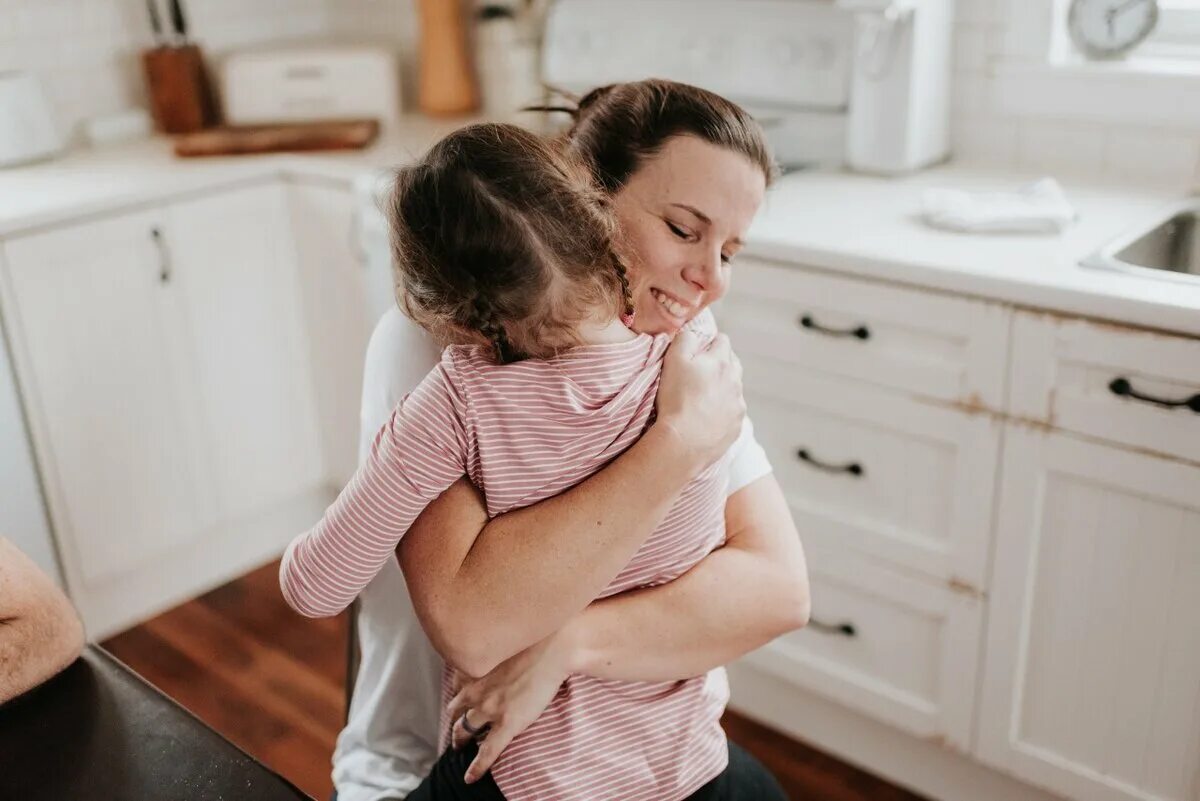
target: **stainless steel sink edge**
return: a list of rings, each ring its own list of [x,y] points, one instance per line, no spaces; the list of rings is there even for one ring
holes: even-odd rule
[[[1154,279],[1176,281],[1195,285],[1200,282],[1200,245],[1195,240],[1200,221],[1200,197],[1192,197],[1172,204],[1164,208],[1156,223],[1142,226],[1120,235],[1080,261],[1080,265],[1088,268],[1109,270]],[[1151,249],[1165,237],[1174,246],[1177,235],[1187,237],[1188,251],[1181,257],[1185,262],[1178,265],[1148,266],[1121,257],[1137,245],[1143,251]],[[1186,230],[1177,234],[1178,226],[1183,226]],[[1166,257],[1146,260],[1165,261]]]

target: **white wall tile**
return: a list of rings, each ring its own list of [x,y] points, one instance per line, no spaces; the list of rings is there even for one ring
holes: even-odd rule
[[[1093,173],[1124,180],[1172,181],[1196,173],[1195,181],[1200,181],[1200,130],[1169,131],[1137,127],[1133,118],[1128,125],[1077,122],[1065,123],[1048,116],[1013,116],[1002,109],[993,90],[992,71],[995,61],[1044,61],[1051,38],[1052,6],[1062,12],[1065,0],[1037,0],[1046,10],[1044,14],[1029,13],[1030,0],[960,0],[955,31],[955,62],[952,93],[952,139],[956,160],[979,161],[1069,175]]]
[[[959,72],[984,72],[989,60],[989,29],[960,24],[956,27],[954,45],[954,69]]]
[[[137,53],[152,44],[144,0],[0,0],[0,69],[24,69],[35,73],[47,87],[59,123],[68,131],[89,116],[118,112],[132,104],[144,104],[145,95]],[[339,6],[365,3],[373,9],[411,7],[410,0],[230,0],[199,0],[188,5],[190,32],[212,62],[231,48],[298,39],[328,38],[334,35],[334,18]]]
[[[1200,134],[1162,132],[1151,129],[1116,129],[1108,133],[1104,157],[1104,171],[1107,176],[1125,181],[1175,185],[1185,189],[1192,185],[1196,170],[1200,163]]]
[[[958,23],[976,26],[984,26],[993,24],[1000,19],[1000,8],[1002,0],[958,0],[955,9],[955,18]]]
[[[996,106],[991,89],[991,68],[996,59],[1044,58],[1049,17],[1013,12],[1034,0],[957,0],[952,111],[952,137],[956,159],[1071,173],[1096,170],[1112,177],[1161,181],[1191,171],[1200,182],[1200,130],[1167,132],[1124,126],[1062,124],[1053,119],[1010,116]],[[84,118],[146,103],[137,53],[151,42],[144,0],[0,0],[0,68],[33,70],[46,84],[58,117],[68,131]],[[398,51],[405,98],[415,97],[417,18],[413,0],[196,0],[188,5],[193,32],[212,62],[232,48],[279,41],[328,38],[384,44]],[[1035,0],[1048,8],[1064,0]]]
[[[1078,176],[1101,174],[1105,162],[1106,128],[1079,123],[1026,119],[1021,121],[1018,137],[1018,166],[1023,169]]]
[[[986,117],[958,117],[952,120],[951,130],[953,157],[955,161],[1003,166],[1015,166],[1018,161],[1018,140],[1020,125],[1017,121]]]

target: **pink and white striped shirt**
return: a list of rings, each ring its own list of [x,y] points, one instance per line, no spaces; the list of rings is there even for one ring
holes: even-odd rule
[[[485,494],[489,517],[557,495],[593,474],[634,443],[649,425],[668,339],[641,335],[626,343],[578,347],[551,359],[495,365],[479,347],[447,347],[438,366],[398,406],[376,438],[370,456],[319,524],[289,545],[281,569],[281,588],[289,604],[307,616],[338,614],[377,573],[421,510],[464,474]],[[571,674],[541,716],[511,742],[490,771],[508,801],[592,801],[599,798],[653,801],[682,800],[720,773],[727,765],[727,743],[719,722],[729,696],[723,670],[705,676],[670,682],[621,682]],[[687,485],[659,526],[599,597],[665,583],[683,574],[724,542],[727,465],[723,458]],[[448,744],[450,723],[444,716],[456,678],[448,666],[443,676],[442,749]],[[703,335],[714,333],[710,314],[693,323]]]

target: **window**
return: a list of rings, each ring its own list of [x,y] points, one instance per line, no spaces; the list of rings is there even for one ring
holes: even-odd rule
[[[1137,52],[1138,55],[1154,58],[1183,58],[1200,59],[1200,0],[1159,0],[1159,17],[1156,29]]]
[[[1085,61],[1074,48],[1067,30],[1067,10],[1071,0],[1007,0],[1007,29],[1004,52],[993,66],[994,96],[999,107],[1006,113],[1064,119],[1075,119],[1152,126],[1157,125],[1200,130],[1200,0],[1159,0],[1160,14],[1155,33],[1126,59],[1111,61]]]

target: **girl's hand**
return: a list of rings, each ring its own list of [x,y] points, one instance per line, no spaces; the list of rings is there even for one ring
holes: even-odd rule
[[[480,735],[479,751],[465,775],[468,784],[478,780],[484,775],[511,741],[537,719],[550,703],[569,674],[570,648],[567,632],[568,626],[500,664],[485,677],[464,682],[448,706],[449,718],[453,721],[452,746],[459,749],[473,738],[462,726],[462,714],[469,710],[469,723],[474,728],[490,725],[486,733]]]
[[[683,329],[670,345],[665,358],[657,399],[657,423],[669,428],[677,435],[694,461],[695,469],[699,471],[719,459],[736,440],[741,428],[746,408],[742,392],[742,368],[725,335],[719,334],[706,349],[702,348],[700,338],[689,329]]]

